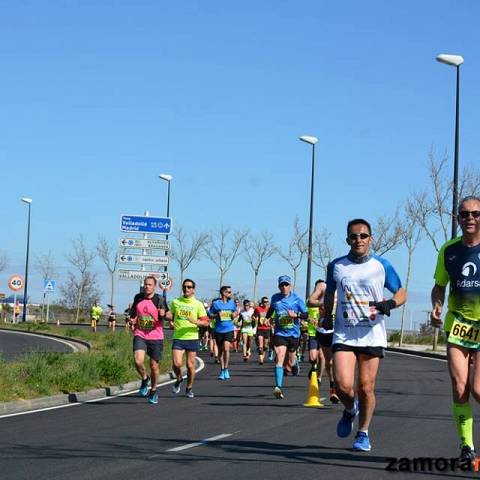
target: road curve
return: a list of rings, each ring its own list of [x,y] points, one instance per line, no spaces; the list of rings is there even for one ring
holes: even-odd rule
[[[150,405],[136,395],[120,397],[68,408],[0,419],[0,468],[5,477],[12,480],[29,478],[82,480],[113,478],[117,480],[154,477],[182,479],[259,478],[280,480],[316,476],[329,479],[345,478],[349,475],[356,479],[391,478],[391,473],[386,471],[387,457],[451,457],[457,455],[457,439],[451,415],[450,388],[445,361],[390,353],[382,363],[377,385],[377,408],[370,432],[373,449],[368,453],[353,452],[350,448],[353,440],[336,438],[335,430],[342,408],[330,405],[320,410],[303,408],[307,390],[306,367],[299,377],[286,377],[285,400],[275,400],[272,395],[273,367],[271,363],[261,367],[253,363],[242,363],[239,354],[233,356],[232,379],[226,383],[217,380],[218,367],[205,357],[206,367],[199,376],[195,385],[196,398],[174,397],[168,385],[159,389],[160,397],[158,406]],[[457,473],[438,473],[438,478],[453,478]],[[426,478],[437,478],[437,474],[431,473]]]

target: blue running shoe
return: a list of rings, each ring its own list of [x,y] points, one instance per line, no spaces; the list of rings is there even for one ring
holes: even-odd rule
[[[148,394],[149,376],[148,378],[142,380],[141,385],[139,389],[139,395],[143,397],[146,397]]]
[[[371,445],[370,443],[368,434],[364,432],[360,431],[359,431],[356,436],[352,448],[357,451],[370,451],[371,449]]]
[[[219,380],[223,380],[227,379],[225,377],[225,370],[222,369],[218,377]]]
[[[158,404],[158,396],[156,390],[151,390],[150,393],[148,400],[148,403],[153,404]]]
[[[225,369],[224,372],[224,379],[226,380],[230,379],[230,374],[228,369]]]
[[[352,414],[344,410],[341,418],[337,425],[337,435],[342,438],[348,437],[351,433],[353,429],[354,418],[358,415],[358,402],[356,399],[354,405],[355,411],[356,412]]]

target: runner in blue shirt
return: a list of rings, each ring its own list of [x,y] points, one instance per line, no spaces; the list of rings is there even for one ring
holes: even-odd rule
[[[274,394],[276,398],[283,399],[284,395],[282,391],[283,383],[283,364],[288,350],[288,362],[294,375],[298,373],[298,364],[296,358],[296,351],[298,347],[300,334],[300,319],[308,319],[306,304],[296,293],[291,291],[291,279],[288,275],[279,276],[278,283],[280,292],[273,295],[271,299],[271,305],[266,317],[274,319],[274,334],[273,343],[276,355],[275,378],[275,383]]]
[[[230,374],[228,369],[229,365],[231,345],[234,339],[234,319],[238,317],[239,311],[235,303],[232,299],[233,292],[231,286],[222,286],[220,289],[220,298],[213,301],[209,311],[209,316],[215,319],[215,339],[218,349],[218,356],[220,360],[221,370],[218,379],[222,380],[226,380],[230,379]]]

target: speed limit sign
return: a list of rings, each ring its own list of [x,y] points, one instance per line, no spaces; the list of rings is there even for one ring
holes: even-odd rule
[[[24,280],[22,276],[18,274],[11,276],[8,281],[8,285],[9,289],[15,292],[16,292],[24,288]]]

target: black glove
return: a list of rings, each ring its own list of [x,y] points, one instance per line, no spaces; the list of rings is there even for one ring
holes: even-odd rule
[[[369,302],[369,306],[372,306],[376,308],[378,312],[384,315],[390,316],[390,313],[392,309],[396,308],[396,302],[392,299],[383,301],[375,302]]]

